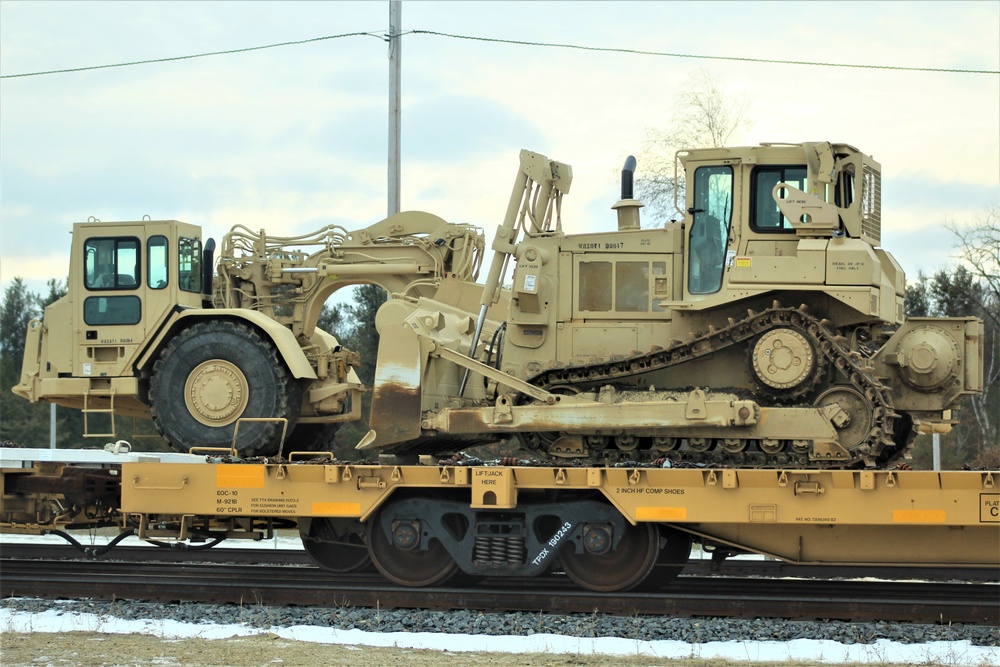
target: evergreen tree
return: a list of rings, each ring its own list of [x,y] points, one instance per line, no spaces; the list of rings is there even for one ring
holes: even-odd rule
[[[30,404],[11,392],[11,388],[19,382],[25,347],[25,338],[29,321],[40,314],[38,296],[29,290],[21,277],[15,277],[4,293],[3,303],[0,307],[0,441],[8,441],[27,446],[43,446],[48,443],[49,407],[43,404]]]
[[[907,317],[927,317],[930,311],[930,307],[926,275],[922,271],[918,273],[917,281],[909,283],[905,286],[904,303],[905,313]]]
[[[345,322],[349,328],[348,347],[361,355],[360,377],[367,386],[371,386],[374,379],[379,340],[379,336],[375,326],[375,317],[379,308],[387,301],[388,296],[383,288],[377,285],[363,285],[355,288],[353,304],[345,306]]]
[[[339,338],[343,323],[343,314],[339,305],[333,305],[325,304],[317,321],[317,327]]]
[[[339,458],[359,458],[354,447],[368,431],[371,401],[371,393],[370,389],[373,385],[378,352],[379,336],[375,326],[375,314],[388,297],[384,289],[376,285],[363,285],[354,288],[354,303],[344,306],[341,312],[343,333],[338,335],[341,344],[360,354],[361,364],[357,370],[361,380],[369,390],[362,396],[362,414],[360,422],[347,423],[338,431],[336,439],[336,452]]]

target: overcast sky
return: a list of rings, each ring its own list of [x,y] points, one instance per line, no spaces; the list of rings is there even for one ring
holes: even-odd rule
[[[491,236],[503,215],[522,147],[574,165],[574,184],[562,210],[567,232],[613,229],[618,172],[626,155],[640,152],[648,130],[669,120],[674,95],[695,68],[703,67],[725,91],[750,95],[752,127],[742,143],[824,141],[849,143],[874,156],[883,166],[883,242],[911,276],[947,266],[954,242],[944,222],[969,222],[1000,201],[1000,75],[837,68],[637,55],[505,44],[414,34],[402,38],[402,208],[430,211],[450,220],[478,224]],[[388,45],[376,36],[355,36],[250,52],[61,74],[0,79],[0,283],[20,274],[39,292],[48,278],[66,277],[71,224],[94,216],[102,220],[177,219],[195,223],[217,238],[237,222],[278,235],[309,232],[332,222],[359,229],[386,216]],[[701,55],[905,67],[1000,71],[1000,2],[426,2],[403,2],[402,28],[515,40]],[[53,2],[4,0],[0,5],[0,76],[229,50],[355,32],[387,33],[389,2]]]

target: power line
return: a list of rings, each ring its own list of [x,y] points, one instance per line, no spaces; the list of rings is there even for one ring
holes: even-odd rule
[[[410,30],[401,34],[427,35],[462,40],[548,48],[556,48],[596,52],[690,59],[712,60],[841,68],[942,73],[983,74],[999,75],[1000,70],[987,70],[838,63],[695,54],[676,53],[609,47],[601,47],[573,44],[527,41],[454,34],[428,30]],[[245,48],[110,64],[7,75],[1,75],[0,79],[19,78],[158,63],[240,53],[319,42],[350,37],[364,36],[375,37],[386,42],[388,35],[371,32],[352,32],[300,40],[283,42]]]
[[[1000,74],[1000,70],[982,70],[873,65],[770,59],[661,52],[632,49],[587,46],[583,45],[537,42],[461,35],[425,30],[412,30],[412,34],[425,34],[455,39],[540,47],[571,49],[576,50],[680,58],[749,62],[758,63],[829,67],[925,72],[979,74]]]
[[[241,53],[288,46],[298,45],[342,38],[361,36],[370,36],[382,39],[381,35],[369,32],[353,32],[335,35],[331,35],[301,40],[284,42],[244,48],[187,55],[110,64],[44,71],[0,76],[0,79],[28,77],[112,68],[192,59],[213,56]]]

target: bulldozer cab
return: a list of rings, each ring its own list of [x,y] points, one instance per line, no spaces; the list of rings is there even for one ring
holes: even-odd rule
[[[78,338],[73,345],[72,375],[80,377],[114,377],[133,374],[132,367],[143,343],[176,308],[201,307],[203,284],[201,231],[199,227],[175,221],[142,221],[130,223],[105,224],[96,222],[74,224],[69,295],[77,325]]]
[[[880,165],[850,145],[819,142],[798,144],[764,144],[752,147],[695,149],[680,152],[677,159],[686,174],[685,209],[677,208],[686,220],[685,282],[684,299],[695,311],[763,291],[790,290],[826,291],[833,299],[856,311],[859,319],[902,321],[902,270],[880,247]]]

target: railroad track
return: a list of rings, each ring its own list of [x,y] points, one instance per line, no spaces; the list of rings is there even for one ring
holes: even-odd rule
[[[683,576],[717,576],[783,578],[918,580],[925,581],[1000,582],[1000,568],[951,567],[918,565],[892,566],[797,565],[775,560],[753,560],[731,559],[721,562],[714,562],[706,558],[688,560]],[[119,546],[96,559],[102,561],[142,561],[290,565],[314,565],[302,549],[234,548],[217,548],[195,551],[179,548],[154,548],[150,546]],[[68,544],[44,544],[16,543],[0,545],[0,558],[59,560],[82,560],[88,557]]]
[[[1000,625],[1000,586],[993,583],[855,581],[683,576],[661,592],[602,595],[576,589],[563,575],[529,579],[488,579],[473,587],[413,589],[393,586],[377,575],[337,576],[309,565],[251,565],[235,563],[65,560],[13,559],[5,545],[0,592],[5,597],[80,598],[336,607],[412,608],[446,610],[521,611],[556,613],[590,613],[750,618],[827,619],[858,621],[898,621]]]

